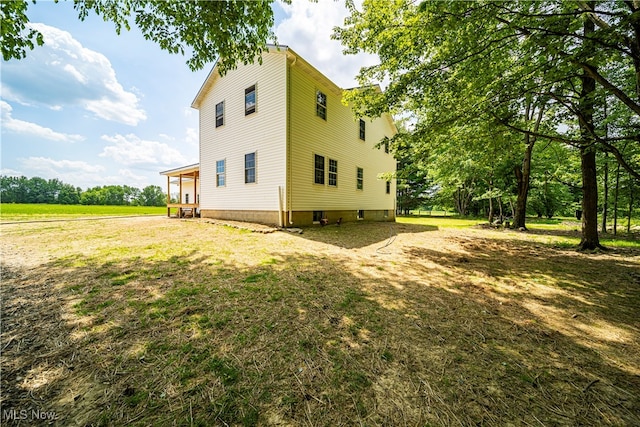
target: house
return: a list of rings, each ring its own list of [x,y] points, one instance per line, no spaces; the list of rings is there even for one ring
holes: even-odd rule
[[[215,65],[191,104],[199,112],[200,164],[163,172],[170,184],[174,178],[180,187],[180,200],[178,204],[168,205],[168,213],[173,208],[197,209],[202,217],[256,222],[281,226],[298,226],[324,222],[368,220],[395,221],[395,182],[378,178],[381,173],[396,171],[396,161],[386,145],[376,147],[384,137],[391,137],[397,132],[390,116],[373,119],[355,118],[351,109],[342,103],[343,90],[336,85],[291,49],[285,46],[269,46],[258,63],[238,66],[221,77]]]

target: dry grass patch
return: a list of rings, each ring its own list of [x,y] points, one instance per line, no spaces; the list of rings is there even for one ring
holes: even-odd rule
[[[640,322],[636,313],[640,300],[640,249],[622,248],[607,253],[581,254],[547,243],[548,236],[478,229],[449,229],[436,225],[366,223],[307,229],[303,235],[284,233],[261,234],[200,221],[145,218],[83,222],[2,226],[2,409],[55,411],[60,425],[525,425],[640,425]]]

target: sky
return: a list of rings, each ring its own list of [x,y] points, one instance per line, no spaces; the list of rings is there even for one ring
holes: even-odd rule
[[[0,70],[0,102],[1,126],[0,175],[54,178],[83,189],[106,185],[127,185],[140,188],[158,184],[166,192],[166,178],[158,172],[198,162],[198,111],[189,107],[213,65],[192,73],[186,64],[187,57],[169,54],[152,41],[146,41],[136,27],[117,35],[113,24],[93,15],[80,22],[70,2],[39,1],[35,5],[29,2],[28,15],[32,26],[44,35],[45,45],[28,52],[26,59],[3,61]],[[321,0],[317,3],[305,0],[293,0],[292,4],[274,3],[275,31],[279,44],[289,46],[339,86],[345,88],[357,86],[355,77],[362,66],[375,64],[376,58],[369,55],[343,56],[341,43],[330,38],[333,27],[342,25],[347,12],[342,1]]]

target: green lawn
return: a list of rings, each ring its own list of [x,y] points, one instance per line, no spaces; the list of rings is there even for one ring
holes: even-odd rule
[[[0,218],[3,222],[12,221],[25,221],[48,220],[77,218],[101,216],[120,216],[143,215],[166,215],[166,207],[128,206],[103,206],[81,205],[36,204],[8,204],[4,203],[0,205]]]
[[[566,248],[576,247],[581,239],[581,222],[572,217],[540,218],[529,217],[526,223],[528,230],[527,234],[530,239],[551,246]],[[403,224],[423,225],[445,229],[462,229],[489,224],[485,218],[471,218],[456,216],[419,216],[398,217],[397,222]],[[601,233],[600,240],[605,247],[640,248],[640,235],[637,230],[638,224],[630,235],[626,233],[626,220],[618,222],[618,234],[614,236],[611,231],[612,224],[609,224],[609,233]],[[506,233],[522,233],[515,230],[501,230]],[[632,221],[632,226],[638,221]]]

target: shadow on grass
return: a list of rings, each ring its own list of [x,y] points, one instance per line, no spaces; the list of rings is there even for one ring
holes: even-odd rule
[[[357,222],[353,223],[345,223],[339,226],[332,224],[323,227],[316,225],[304,228],[301,236],[306,239],[312,240],[330,245],[348,249],[361,248],[376,244],[382,246],[390,239],[399,234],[410,233],[419,233],[429,231],[437,231],[439,227],[431,225],[425,225],[405,224],[393,222]]]
[[[2,409],[53,411],[60,425],[255,425],[259,424],[376,425],[511,425],[542,423],[546,425],[637,425],[640,421],[637,306],[640,299],[637,271],[631,261],[621,258],[579,257],[509,241],[501,243],[469,239],[460,241],[461,252],[455,256],[423,247],[405,247],[406,259],[400,266],[383,260],[369,270],[322,255],[274,253],[271,264],[243,267],[215,260],[196,251],[157,262],[129,256],[106,264],[96,257],[71,257],[28,270],[2,269]],[[616,340],[577,327],[581,322],[588,328],[591,315],[627,335]],[[548,278],[548,294],[535,287],[536,278]],[[555,321],[573,322],[575,328],[559,328]],[[548,322],[539,306],[558,317]],[[4,414],[3,423],[18,424]],[[492,281],[505,282],[502,288],[492,286]],[[26,424],[46,423],[30,418]]]

